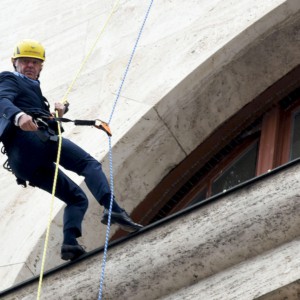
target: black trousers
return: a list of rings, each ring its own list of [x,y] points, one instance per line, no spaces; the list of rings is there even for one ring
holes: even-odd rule
[[[50,140],[42,141],[35,132],[26,132],[18,129],[8,144],[5,144],[9,163],[13,171],[18,178],[28,181],[35,186],[48,192],[52,193],[54,175],[55,171],[55,162],[57,158],[58,142]],[[60,165],[66,169],[72,171],[85,178],[85,183],[95,198],[101,205],[111,197],[111,191],[106,177],[102,170],[101,164],[84,150],[69,140],[63,137],[60,161]],[[64,230],[71,229],[75,229],[77,237],[81,236],[82,229],[81,226],[83,218],[88,206],[88,201],[87,197],[81,188],[74,182],[60,169],[57,178],[56,192],[55,196],[65,202],[66,206],[64,212]]]

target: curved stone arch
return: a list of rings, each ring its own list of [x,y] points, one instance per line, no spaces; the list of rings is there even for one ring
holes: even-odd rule
[[[231,41],[194,70],[138,120],[135,125],[114,147],[115,176],[117,180],[116,184],[117,188],[116,192],[123,195],[125,207],[131,211],[150,193],[169,172],[188,155],[219,126],[273,83],[299,64],[300,57],[296,50],[300,43],[297,39],[299,27],[299,15],[296,1],[286,1],[284,5],[280,6]],[[85,224],[85,230],[87,235],[84,241],[88,246],[95,234],[99,234],[95,230],[99,215],[92,217],[88,213]],[[38,260],[43,241],[43,235],[28,258],[27,265],[34,273],[38,273],[39,268]],[[53,263],[59,249],[57,238],[50,246],[49,258]],[[53,231],[57,231],[58,237],[61,230],[61,215],[55,217]],[[16,280],[20,281],[25,271],[21,270]],[[293,53],[291,60],[286,61],[286,57],[290,57]],[[291,39],[296,44],[290,44]],[[106,158],[103,165],[107,165]],[[103,236],[104,230],[100,234]]]
[[[285,20],[276,24],[266,31],[262,30],[253,40],[232,57],[230,61],[225,61],[216,68],[207,71],[216,59],[229,49],[240,48],[240,41],[244,41],[243,34],[236,38],[201,65],[184,79],[167,95],[148,112],[140,121],[140,128],[146,128],[145,122],[151,124],[149,120],[158,119],[152,130],[153,135],[149,134],[139,145],[154,144],[153,140],[159,139],[161,145],[155,150],[159,155],[149,163],[152,171],[160,167],[159,175],[155,177],[156,181],[151,190],[140,198],[145,199],[134,211],[133,215],[145,222],[149,221],[148,216],[155,206],[165,202],[168,197],[168,188],[181,184],[183,180],[176,180],[172,174],[172,179],[168,179],[168,173],[181,162],[181,157],[186,158],[207,138],[228,120],[279,80],[300,64],[300,56],[297,50],[300,45],[299,31],[300,25],[299,19],[300,13],[296,12]],[[147,147],[136,147],[137,151],[127,160],[123,160],[123,172],[121,177],[126,179],[126,171],[135,169],[134,161],[140,152],[146,156]],[[291,86],[280,92],[276,97],[283,98],[295,87],[291,82]],[[259,21],[264,24],[278,14],[277,10]],[[263,107],[259,105],[248,113],[255,115]],[[134,137],[139,130],[135,128],[125,137],[130,141],[130,133]],[[133,194],[137,194],[141,191],[139,185]],[[163,126],[165,134],[157,133]],[[126,189],[131,179],[121,188]],[[209,153],[200,153],[210,159]],[[117,144],[116,151],[122,152],[121,144],[119,151]],[[259,24],[254,24],[253,28],[259,28]],[[145,157],[141,157],[139,161],[145,161]],[[186,170],[194,166],[186,165]],[[160,186],[162,179],[166,182]],[[161,159],[161,155],[169,159]],[[159,164],[160,160],[166,164]],[[149,178],[145,175],[140,178]],[[248,27],[247,32],[252,30]]]

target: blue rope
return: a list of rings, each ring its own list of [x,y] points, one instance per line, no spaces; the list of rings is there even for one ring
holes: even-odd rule
[[[147,19],[151,9],[153,2],[153,0],[151,0],[147,11],[141,27],[137,38],[133,49],[129,60],[120,85],[114,104],[108,123],[110,123],[114,113],[117,103],[119,99],[120,95],[122,89],[130,66],[138,44],[142,33]]]
[[[112,147],[111,138],[109,135],[109,161],[110,181],[111,195],[109,211],[108,216],[108,221],[105,240],[104,251],[102,262],[102,269],[100,283],[99,291],[98,300],[102,300],[103,285],[105,273],[105,269],[107,256],[107,251],[109,239],[111,221],[112,203],[113,205],[114,189],[113,167],[112,154]],[[128,62],[118,90],[110,116],[108,124],[110,124],[116,108],[117,103],[120,97],[121,92],[126,78],[132,61],[138,44],[142,33],[144,29],[145,24],[148,17],[154,0],[150,0],[150,4],[145,15],[142,25],[139,32],[130,57]]]

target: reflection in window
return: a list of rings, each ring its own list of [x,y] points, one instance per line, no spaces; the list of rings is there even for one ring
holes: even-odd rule
[[[239,184],[256,176],[256,167],[258,147],[258,142],[255,142],[241,155],[218,177],[213,181],[211,189],[213,195],[222,192]]]
[[[296,158],[300,157],[300,111],[299,111],[295,113],[292,120],[292,134],[290,156],[290,160],[296,159]]]

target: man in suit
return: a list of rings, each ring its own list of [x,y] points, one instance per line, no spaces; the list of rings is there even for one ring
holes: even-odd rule
[[[55,169],[55,164],[58,147],[58,139],[56,131],[45,126],[39,126],[35,119],[35,115],[51,116],[48,100],[42,95],[38,78],[42,70],[45,59],[45,49],[40,43],[33,40],[22,40],[15,48],[12,58],[12,62],[15,72],[0,72],[0,139],[3,143],[8,159],[9,166],[19,181],[24,183],[28,182],[32,185],[51,193]],[[136,231],[143,227],[133,221],[124,210],[120,207],[111,193],[107,179],[102,170],[101,164],[84,150],[66,138],[62,138],[62,147],[60,161],[60,165],[84,177],[87,186],[100,205],[104,206],[104,212],[101,222],[107,225],[108,219],[108,211],[111,198],[113,202],[112,207],[111,224],[118,224],[127,231]],[[61,250],[61,257],[65,260],[73,260],[85,253],[84,249],[79,245],[76,239],[81,236],[81,225],[88,206],[88,199],[82,189],[59,169],[55,196],[66,203],[63,222],[64,239]],[[67,107],[59,102],[54,104],[60,118],[66,112]]]

